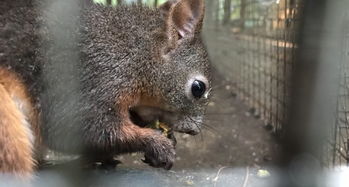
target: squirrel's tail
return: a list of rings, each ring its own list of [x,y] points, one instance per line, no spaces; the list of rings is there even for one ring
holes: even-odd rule
[[[34,131],[32,126],[34,114],[32,104],[26,92],[25,85],[21,83],[15,74],[0,68],[0,176],[21,177],[31,177],[35,165],[34,156],[34,144],[35,140]]]

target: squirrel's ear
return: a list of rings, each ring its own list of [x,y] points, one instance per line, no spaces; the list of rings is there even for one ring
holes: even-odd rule
[[[168,1],[164,3],[160,6],[159,7],[160,10],[162,15],[167,19],[170,11],[173,5],[174,5],[179,1],[177,0],[168,0]]]
[[[169,27],[167,28],[171,29],[175,29],[180,37],[184,38],[193,36],[201,31],[204,17],[205,8],[204,4],[204,0],[179,0],[173,2],[177,2],[170,7],[167,23]]]

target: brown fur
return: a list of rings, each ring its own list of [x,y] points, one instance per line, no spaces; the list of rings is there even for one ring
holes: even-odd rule
[[[19,176],[29,176],[35,167],[34,154],[34,149],[40,140],[37,123],[37,115],[35,111],[30,98],[26,92],[26,88],[16,75],[4,69],[0,69],[0,149],[0,173],[14,173]],[[37,143],[32,142],[30,136],[35,137],[35,142]],[[28,134],[32,132],[35,134]],[[21,102],[19,104],[15,102]],[[29,128],[28,125],[32,125]],[[27,120],[27,124],[25,124]]]
[[[128,119],[130,119],[129,112],[129,107],[137,104],[142,103],[143,105],[143,100],[146,104],[153,103],[155,102],[150,102],[150,98],[148,98],[144,99],[140,97],[140,94],[134,94],[132,95],[128,94],[124,94],[128,96],[116,99],[118,103],[119,102],[120,109],[119,109],[118,113],[123,123],[119,126],[121,126],[121,132],[119,135],[123,141],[128,142],[135,142],[139,140],[144,139],[149,136],[153,136],[156,135],[156,131],[152,130],[153,129],[142,128],[136,125],[132,122]]]

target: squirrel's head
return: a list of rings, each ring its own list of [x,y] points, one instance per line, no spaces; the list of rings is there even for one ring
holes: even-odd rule
[[[165,27],[162,31],[165,39],[162,41],[161,48],[158,52],[158,58],[153,72],[151,72],[149,83],[157,83],[153,85],[149,85],[154,91],[152,95],[146,94],[141,100],[140,104],[131,109],[135,121],[142,122],[146,124],[154,120],[158,120],[170,126],[176,131],[194,135],[199,133],[201,128],[206,106],[208,102],[211,89],[211,81],[210,68],[208,56],[206,49],[200,35],[201,33],[204,16],[204,0],[170,0],[160,7],[161,13],[165,21]]]

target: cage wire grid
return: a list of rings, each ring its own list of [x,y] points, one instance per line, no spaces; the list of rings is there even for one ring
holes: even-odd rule
[[[342,165],[349,165],[349,12],[347,12],[343,20],[343,31],[342,56],[342,60],[340,70],[340,81],[338,87],[337,107],[336,112],[336,119],[334,127],[329,142],[329,149],[324,149],[328,152],[332,152],[332,154],[328,154],[327,161],[325,161],[329,166]]]
[[[241,97],[249,105],[254,116],[260,118],[268,125],[272,126],[276,133],[280,133],[282,129],[282,125],[286,119],[287,109],[289,94],[289,80],[292,69],[292,64],[294,60],[296,44],[295,45],[296,34],[298,1],[280,1],[277,3],[272,3],[264,4],[260,1],[252,0],[245,0],[243,4],[234,5],[234,11],[239,11],[243,18],[239,17],[231,21],[241,23],[234,25],[230,25],[234,40],[236,46],[232,48],[232,53],[237,57],[233,59],[231,69],[233,69],[232,78],[235,88]]]
[[[273,132],[278,136],[282,136],[283,130],[283,126],[287,120],[287,116],[290,103],[290,84],[291,74],[296,57],[298,28],[301,18],[302,0],[278,0],[274,1],[266,0],[230,0],[230,4],[225,0],[217,1],[219,9],[214,12],[209,19],[215,21],[213,25],[217,28],[210,28],[215,32],[225,32],[226,40],[232,40],[230,47],[223,55],[229,54],[230,62],[213,62],[220,71],[228,75],[229,79],[233,84],[234,90],[237,94],[250,108],[250,113],[255,117],[261,119],[268,128],[272,128]],[[342,68],[340,66],[340,83],[338,84],[339,94],[337,98],[337,109],[334,113],[337,120],[330,124],[332,131],[329,140],[329,146],[324,148],[323,165],[331,167],[338,165],[349,165],[349,54],[349,20],[347,15],[343,22],[344,23]],[[230,11],[228,21],[226,20],[225,11]],[[226,42],[222,39],[222,46]],[[231,6],[228,10],[226,6]]]

